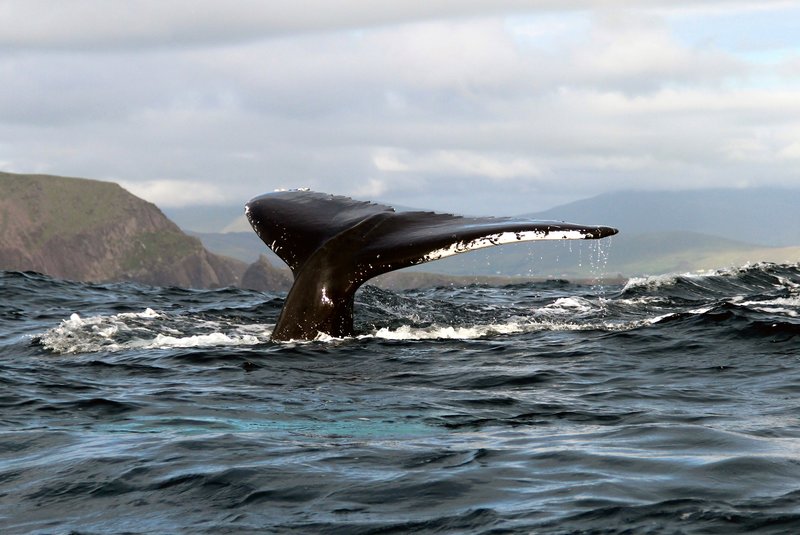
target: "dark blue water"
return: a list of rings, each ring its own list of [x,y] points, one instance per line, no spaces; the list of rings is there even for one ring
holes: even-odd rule
[[[283,297],[240,290],[190,291],[125,284],[95,285],[66,282],[35,274],[3,273],[0,283],[0,533],[800,533],[800,267],[761,265],[710,274],[640,279],[623,286],[584,286],[558,282],[501,287],[444,288],[395,293],[366,288],[357,298],[356,323],[363,337],[274,345],[268,339]]]

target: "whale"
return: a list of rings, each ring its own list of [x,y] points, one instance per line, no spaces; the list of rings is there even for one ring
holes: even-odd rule
[[[258,237],[291,269],[294,279],[271,335],[272,341],[313,340],[321,335],[342,338],[354,335],[353,318],[355,292],[369,279],[388,272],[487,247],[535,240],[598,239],[614,235],[619,231],[612,227],[510,217],[471,217],[427,211],[398,211],[388,205],[302,189],[270,192],[256,197],[245,203],[245,214]]]

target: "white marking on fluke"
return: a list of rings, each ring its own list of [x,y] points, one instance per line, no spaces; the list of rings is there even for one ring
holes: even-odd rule
[[[446,247],[432,251],[425,256],[423,261],[427,262],[470,251],[497,245],[519,242],[545,240],[555,240],[570,239],[574,240],[583,239],[586,237],[584,233],[578,230],[554,230],[550,231],[536,231],[504,232],[478,238],[474,240],[458,242]]]
[[[324,303],[332,306],[334,303],[332,299],[327,295],[327,288],[323,286],[322,290],[322,294],[321,298]]]

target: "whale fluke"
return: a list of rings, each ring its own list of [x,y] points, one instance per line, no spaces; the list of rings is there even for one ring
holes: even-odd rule
[[[380,274],[480,248],[523,241],[563,239],[597,239],[617,234],[615,228],[517,218],[470,217],[421,211],[397,212],[390,206],[305,190],[292,190],[264,194],[247,202],[245,213],[256,233],[293,271],[294,283],[288,294],[272,335],[273,340],[310,340],[322,333],[337,337],[353,335],[353,305],[355,292],[364,282]]]

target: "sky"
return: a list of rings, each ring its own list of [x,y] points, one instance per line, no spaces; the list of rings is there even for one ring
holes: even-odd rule
[[[610,0],[297,0],[290,2],[255,0],[0,0],[0,171],[46,173],[114,181],[161,207],[240,205],[256,195],[276,189],[297,187],[455,213],[509,215],[548,209],[559,204],[614,190],[773,186],[800,188],[800,2],[777,0],[638,1]]]

